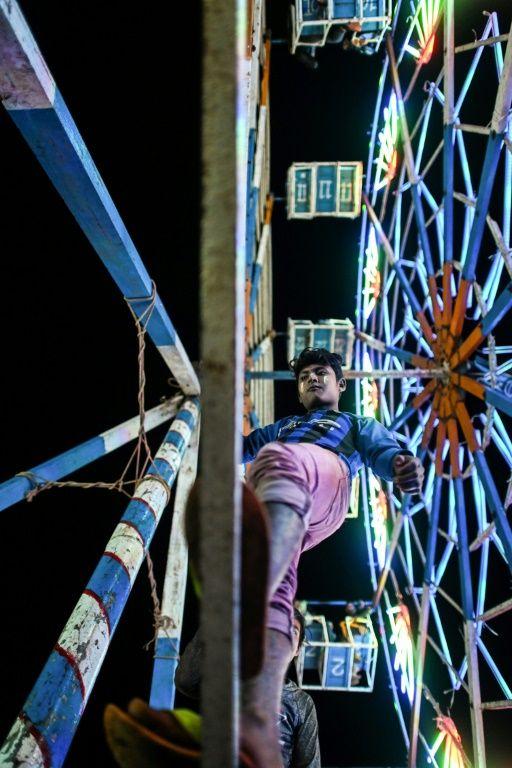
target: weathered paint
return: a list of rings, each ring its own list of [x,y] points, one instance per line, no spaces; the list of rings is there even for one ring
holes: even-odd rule
[[[156,709],[172,709],[174,705],[175,688],[174,678],[178,660],[187,578],[188,552],[184,532],[184,518],[186,502],[196,477],[199,435],[199,426],[196,426],[183,460],[178,477],[162,598],[161,614],[167,622],[159,627],[155,646],[153,671],[150,698],[150,705]]]
[[[161,475],[157,477],[154,467],[138,485],[134,497],[106,546],[105,551],[24,706],[23,710],[0,751],[0,765],[6,768],[19,768],[21,754],[24,761],[21,765],[57,768],[62,765],[130,591],[158,522],[169,497],[169,490],[175,479],[177,466],[162,461]],[[186,446],[182,434],[188,432],[198,418],[199,406],[196,398],[185,402],[172,424],[163,444],[164,449],[169,442],[182,458]]]
[[[3,0],[0,4],[0,84],[2,100],[10,115],[93,247],[105,265],[124,296],[130,299],[141,298],[131,305],[139,318],[147,308],[153,292],[152,282],[66,105],[54,82],[27,24],[15,0]],[[186,394],[199,394],[200,388],[196,374],[160,299],[156,296],[154,308],[147,324],[147,331]]]
[[[57,481],[86,465],[104,456],[137,437],[141,419],[137,416],[49,460],[32,468],[29,472],[42,483],[50,481]],[[0,511],[22,500],[28,492],[34,488],[35,482],[24,476],[16,476],[0,485]],[[171,418],[176,414],[177,404],[175,400],[169,400],[147,412],[145,416],[145,429],[148,431],[160,425]]]

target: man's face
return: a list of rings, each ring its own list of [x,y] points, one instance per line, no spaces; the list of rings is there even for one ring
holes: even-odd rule
[[[291,659],[296,658],[299,652],[300,643],[301,627],[300,622],[295,618],[293,619],[292,634],[292,650]]]
[[[336,382],[336,376],[333,368],[327,365],[314,363],[305,367],[300,371],[298,379],[298,390],[299,400],[308,411],[313,410],[316,408],[328,407],[337,410],[340,393],[344,391],[346,387],[346,383],[344,379]]]

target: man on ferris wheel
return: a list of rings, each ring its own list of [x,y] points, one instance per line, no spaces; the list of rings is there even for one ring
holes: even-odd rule
[[[341,526],[348,510],[351,482],[363,464],[385,480],[393,480],[403,493],[420,493],[424,474],[423,467],[410,451],[403,449],[388,430],[374,419],[362,417],[339,410],[339,400],[346,388],[340,355],[318,348],[306,348],[289,364],[297,380],[299,401],[306,410],[306,414],[283,418],[244,437],[243,462],[252,462],[247,483],[268,513],[270,533],[270,564],[265,657],[261,671],[256,677],[243,682],[241,725],[243,746],[260,768],[278,768],[282,765],[274,719],[270,713],[277,712],[292,641],[293,603],[297,585],[297,568],[301,553],[320,543]]]

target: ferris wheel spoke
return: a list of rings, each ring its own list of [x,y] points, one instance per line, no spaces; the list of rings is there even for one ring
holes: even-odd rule
[[[471,355],[494,329],[512,307],[512,282],[510,282],[495,302],[493,306],[477,326],[473,330],[463,342],[459,348],[450,356],[450,367],[455,368],[468,359]],[[469,284],[463,280],[460,281],[464,284],[462,291],[463,292]],[[454,318],[457,311],[457,301],[454,312]],[[458,308],[465,312],[465,306]],[[461,293],[459,293],[457,299],[458,300]]]
[[[474,452],[473,456],[476,468],[486,494],[487,499],[496,527],[496,531],[502,544],[509,569],[512,571],[512,530],[493,478],[483,451],[480,449]]]
[[[418,368],[427,370],[435,368],[436,364],[432,357],[428,358],[419,354],[410,352],[399,347],[394,346],[363,332],[356,331],[356,336],[370,348],[383,353],[387,353],[400,361],[408,363]]]
[[[478,647],[483,657],[487,663],[491,671],[506,697],[508,699],[512,699],[512,692],[505,680],[498,667],[487,648],[480,637],[477,637],[477,643]]]
[[[442,478],[436,477],[434,484],[432,505],[430,513],[425,565],[424,570],[421,602],[418,623],[418,632],[415,653],[415,668],[416,672],[413,704],[411,709],[410,726],[410,737],[411,745],[409,755],[409,766],[415,767],[417,756],[417,745],[419,729],[426,647],[430,607],[431,585],[434,574],[434,562],[440,511],[442,483]]]
[[[436,0],[414,0],[410,4],[418,24],[401,14],[404,33],[387,42],[388,52],[379,86],[380,102],[369,161],[377,176],[365,189],[378,215],[367,204],[365,214],[372,225],[376,253],[386,258],[380,268],[380,296],[359,328],[372,334],[357,340],[383,374],[380,388],[380,417],[408,447],[420,446],[425,453],[426,482],[421,502],[409,504],[396,544],[382,551],[379,577],[373,587],[383,587],[387,607],[394,610],[409,595],[418,613],[413,623],[416,687],[407,688],[413,695],[409,726],[409,768],[425,759],[462,768],[464,760],[458,731],[446,729],[430,746],[421,735],[428,716],[421,701],[422,690],[439,717],[447,708],[446,690],[433,696],[428,689],[441,663],[447,667],[451,689],[469,692],[474,765],[484,768],[485,760],[479,669],[500,682],[500,658],[483,633],[483,619],[495,566],[511,568],[512,536],[504,506],[506,478],[495,474],[512,469],[512,440],[504,414],[512,415],[512,363],[506,336],[507,311],[512,310],[512,268],[512,132],[507,125],[512,97],[512,35],[500,36],[496,13],[487,17],[483,34],[468,46],[454,46],[454,0],[443,2],[444,66],[424,84],[424,100],[409,98],[419,67],[409,82],[412,69],[397,64],[410,54],[419,59],[438,19]],[[474,111],[474,95],[491,84],[495,94],[492,127]],[[464,649],[458,648],[449,624],[457,621],[464,634]],[[427,572],[430,534],[435,542],[430,579]],[[395,668],[404,673],[403,650],[396,648]],[[401,513],[399,499],[393,497],[397,512],[389,511],[396,529]],[[362,229],[362,254],[369,243],[368,231]],[[502,686],[503,698],[512,705],[508,690]],[[432,502],[443,514],[435,520]],[[368,269],[369,261],[361,258],[360,269]],[[394,557],[386,576],[386,557]],[[482,54],[493,69],[481,66]],[[471,417],[464,398],[470,395]]]
[[[436,421],[439,415],[438,410],[440,396],[436,391],[434,398],[427,420],[424,427],[422,439],[420,444],[422,449],[426,449],[430,442]]]
[[[453,303],[452,292],[453,266],[453,262],[450,260],[445,260],[443,265],[442,284],[442,302],[443,306],[441,340],[444,345],[447,340],[447,330],[450,325],[452,314]],[[446,252],[446,245],[445,247],[445,254]]]
[[[444,421],[439,421],[436,438],[435,458],[436,474],[441,477],[443,473],[444,456],[443,454],[446,443],[446,426]]]
[[[476,264],[480,252],[490,200],[502,146],[507,130],[508,115],[512,101],[512,29],[508,41],[506,54],[497,94],[491,126],[492,130],[488,138],[486,151],[479,186],[476,204],[476,211],[463,261],[461,288],[457,296],[451,327],[452,337],[457,338],[461,333],[467,301],[469,286],[474,281]]]
[[[419,302],[399,262],[396,258],[392,247],[373,208],[370,203],[366,195],[363,196],[367,209],[376,232],[383,247],[390,265],[395,271],[396,275],[401,287],[408,299],[411,307],[423,331],[428,342],[432,343],[434,339],[433,333]]]
[[[472,61],[469,67],[464,81],[461,88],[454,110],[454,117],[458,118],[462,106],[478,66],[478,64],[483,53],[484,48],[480,45],[475,50]],[[482,41],[486,40],[489,36],[492,30],[492,21],[489,17],[480,39]],[[456,53],[460,53],[465,48],[462,46],[458,46],[455,50]]]
[[[479,444],[465,404],[460,400],[456,406],[456,414],[467,442],[468,448],[472,455],[479,478],[496,527],[496,531],[502,544],[507,564],[512,572],[512,530],[509,523],[495,483],[491,473],[485,456]]]
[[[386,42],[388,56],[394,89],[396,94],[398,111],[402,132],[402,138],[404,153],[404,161],[406,166],[408,178],[411,185],[411,192],[413,201],[417,227],[427,273],[435,325],[439,329],[441,318],[437,298],[437,290],[431,250],[428,236],[420,191],[420,180],[416,172],[416,164],[414,158],[404,105],[392,39],[388,35]]]

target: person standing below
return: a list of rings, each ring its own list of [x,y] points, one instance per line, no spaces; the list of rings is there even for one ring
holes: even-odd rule
[[[275,713],[274,718],[278,728],[281,753],[284,768],[321,768],[320,753],[318,734],[318,723],[314,703],[310,695],[304,691],[292,680],[289,675],[286,680],[282,689],[280,707]],[[201,664],[203,655],[200,634],[197,632],[181,654],[175,675],[175,684],[178,691],[191,698],[196,699],[200,697]],[[292,633],[292,642],[290,650],[289,667],[290,672],[300,651],[305,635],[305,618],[298,609],[294,609]]]
[[[269,604],[267,614],[264,663],[260,674],[242,683],[241,744],[259,768],[283,768],[278,734],[273,713],[278,712],[285,674],[293,647],[293,602],[297,586],[297,568],[301,553],[315,546],[335,532],[343,523],[348,509],[351,482],[363,464],[384,480],[393,480],[403,493],[419,493],[425,472],[418,459],[400,445],[389,431],[374,419],[357,416],[339,409],[339,400],[347,386],[343,377],[341,356],[322,348],[306,348],[289,364],[297,380],[298,398],[307,413],[285,418],[265,427],[257,429],[243,439],[243,463],[251,462],[247,483],[268,513],[270,532]]]

